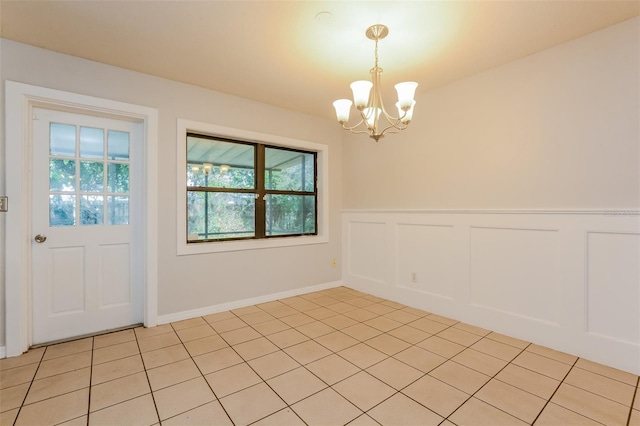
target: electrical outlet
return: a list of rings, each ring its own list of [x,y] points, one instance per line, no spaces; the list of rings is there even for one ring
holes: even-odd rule
[[[7,212],[8,210],[8,197],[6,196],[0,196],[0,212]]]
[[[413,283],[417,283],[417,274],[416,272],[412,272],[411,275],[411,282]]]
[[[332,267],[335,268],[337,267],[337,259],[335,258],[333,258],[331,262]]]

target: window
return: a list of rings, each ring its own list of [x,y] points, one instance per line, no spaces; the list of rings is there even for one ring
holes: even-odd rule
[[[317,235],[317,152],[231,139],[189,132],[186,136],[186,162],[183,166],[186,177],[186,215],[187,223],[186,236],[188,244],[213,241]]]
[[[129,132],[51,122],[50,127],[49,156],[49,226],[54,227],[104,225],[127,225],[129,221]]]
[[[280,136],[214,125],[207,123],[178,119],[176,138],[176,210],[177,222],[176,243],[177,255],[186,255],[320,244],[329,242],[329,146],[325,144]],[[206,157],[204,151],[197,157],[195,152],[189,153],[188,144],[196,139],[206,142],[211,149],[213,145],[235,149],[236,159],[219,159]],[[215,227],[216,214],[208,209],[218,200],[224,200],[215,207],[225,206],[236,220],[223,229]],[[300,168],[299,172],[279,176],[275,166],[278,159],[282,170],[289,169],[287,162],[295,162]],[[199,214],[188,208],[191,202],[201,210]],[[233,185],[219,181],[223,178],[231,180]],[[268,174],[268,168],[272,168],[270,184]],[[263,174],[257,171],[262,162]],[[301,154],[305,160],[303,174]],[[242,181],[242,177],[247,178],[246,186]],[[240,155],[243,148],[249,150]],[[247,158],[253,154],[253,162]],[[248,176],[254,174],[253,182]],[[247,219],[253,214],[254,220]]]

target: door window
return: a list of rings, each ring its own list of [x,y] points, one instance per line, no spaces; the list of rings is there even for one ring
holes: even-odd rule
[[[129,224],[130,136],[128,132],[58,123],[51,123],[49,135],[49,226],[125,225]]]

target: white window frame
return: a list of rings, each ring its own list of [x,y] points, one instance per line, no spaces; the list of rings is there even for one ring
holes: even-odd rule
[[[329,149],[328,145],[274,135],[221,126],[182,119],[177,119],[177,128],[176,178],[177,186],[177,255],[188,255],[247,250],[329,243],[329,180],[328,176],[329,162]],[[317,152],[317,235],[309,235],[277,238],[206,242],[195,244],[187,244],[187,196],[186,167],[187,133],[196,133],[269,145]]]

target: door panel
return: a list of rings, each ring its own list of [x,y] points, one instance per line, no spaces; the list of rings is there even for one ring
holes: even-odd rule
[[[142,127],[139,123],[36,108],[33,122],[32,167],[33,197],[32,229],[34,239],[32,245],[32,307],[33,314],[32,343],[42,343],[97,332],[142,322],[142,283],[132,278],[140,276],[131,260],[136,248],[135,229],[140,225],[137,219],[140,203],[139,150],[141,145]]]
[[[85,310],[85,297],[84,290],[85,286],[84,277],[85,253],[84,247],[67,247],[55,248],[49,249],[51,260],[49,264],[51,268],[50,279],[50,287],[47,291],[50,295],[52,305],[51,310],[52,314],[64,314],[76,312],[80,312]]]
[[[100,281],[101,297],[100,308],[107,308],[112,306],[126,304],[130,303],[131,287],[130,270],[129,266],[130,262],[130,255],[129,244],[114,244],[100,246],[100,257],[102,261],[101,268],[101,277]]]

